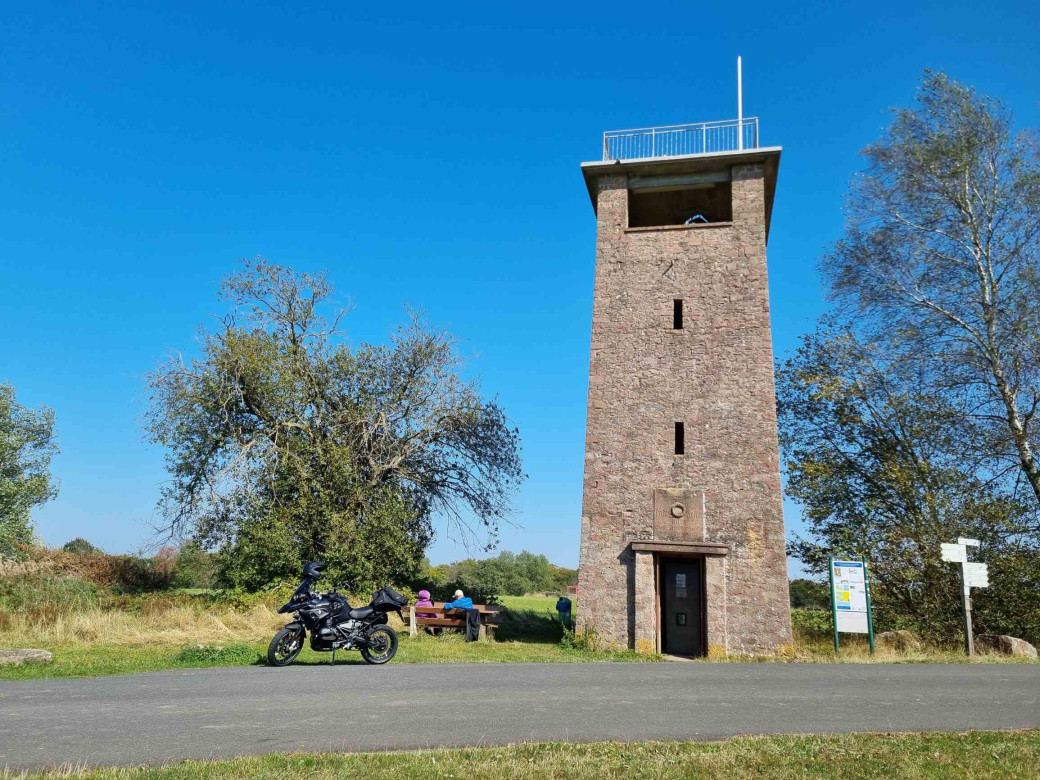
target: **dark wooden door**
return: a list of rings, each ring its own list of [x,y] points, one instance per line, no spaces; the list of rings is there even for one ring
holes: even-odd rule
[[[695,558],[661,560],[661,590],[662,642],[663,652],[675,655],[699,656],[704,654],[703,627],[702,560]]]

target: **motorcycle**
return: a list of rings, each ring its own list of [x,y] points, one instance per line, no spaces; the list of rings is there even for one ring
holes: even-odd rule
[[[294,620],[274,635],[268,650],[268,661],[273,666],[286,666],[294,661],[303,648],[306,635],[310,632],[310,647],[316,651],[331,651],[334,664],[336,650],[359,650],[364,660],[371,664],[384,664],[390,661],[397,652],[399,641],[397,634],[388,624],[388,613],[395,611],[400,615],[408,600],[388,586],[374,593],[371,603],[367,606],[352,609],[346,597],[337,592],[347,584],[334,587],[328,594],[312,590],[325,568],[325,563],[311,562],[305,565],[302,581],[290,600],[277,611],[281,614],[292,612]]]

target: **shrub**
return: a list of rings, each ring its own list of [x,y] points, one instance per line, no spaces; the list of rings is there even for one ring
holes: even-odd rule
[[[40,547],[27,550],[31,559],[44,565],[58,574],[88,581],[100,586],[108,587],[118,592],[136,592],[165,589],[169,584],[169,574],[154,566],[150,560],[128,555],[109,555],[101,553],[76,553]]]
[[[792,627],[796,634],[805,639],[824,639],[833,636],[833,624],[830,610],[792,608],[791,614]]]
[[[218,572],[217,560],[215,555],[206,551],[196,542],[189,542],[181,546],[176,557],[171,575],[170,581],[171,587],[186,589],[206,589],[213,588],[217,580]]]
[[[789,584],[790,602],[793,609],[802,608],[820,610],[830,610],[830,587],[826,584],[802,578],[791,580]]]
[[[0,608],[11,612],[37,610],[41,609],[67,611],[89,608],[96,608],[99,602],[98,587],[93,583],[71,577],[56,576],[36,573],[11,576],[0,579]]]
[[[597,652],[606,649],[594,625],[590,625],[577,632],[562,626],[562,637],[559,644],[562,648],[593,652]]]
[[[61,549],[66,552],[83,555],[86,554],[104,554],[103,550],[97,547],[82,537],[76,537],[65,544]]]

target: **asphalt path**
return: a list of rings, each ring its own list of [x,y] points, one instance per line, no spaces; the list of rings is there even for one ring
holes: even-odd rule
[[[0,682],[0,765],[14,770],[66,764],[85,766],[154,764],[190,758],[207,759],[279,751],[352,751],[505,744],[546,740],[713,740],[743,734],[1036,728],[1040,722],[1040,666],[1001,664],[743,664],[717,663],[392,664],[380,668],[361,665],[217,668],[82,679]]]

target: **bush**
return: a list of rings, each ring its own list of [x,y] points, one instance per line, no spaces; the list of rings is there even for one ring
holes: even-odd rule
[[[218,570],[216,556],[206,551],[197,542],[188,542],[180,547],[174,563],[170,579],[170,587],[186,589],[206,589],[213,588],[217,580]]]
[[[83,580],[123,593],[130,593],[166,589],[169,585],[169,573],[157,567],[148,559],[126,555],[109,555],[102,553],[77,553],[39,547],[27,550],[30,558],[58,574]]]
[[[71,577],[55,576],[35,574],[25,574],[0,578],[0,608],[9,612],[37,610],[41,609],[65,611],[97,607],[99,600],[98,587],[93,583]]]
[[[261,659],[260,653],[248,645],[242,644],[235,644],[223,647],[197,645],[183,648],[177,657],[178,661],[187,664],[211,664],[244,665],[259,663]]]
[[[831,610],[792,608],[791,613],[792,627],[796,634],[806,639],[825,639],[833,636],[833,624]]]
[[[76,537],[65,544],[61,549],[66,552],[83,555],[88,555],[104,554],[103,550],[97,547],[82,537]]]
[[[604,650],[604,644],[595,627],[590,625],[578,632],[562,626],[562,637],[559,643],[562,648],[593,652]]]
[[[789,586],[790,600],[792,609],[802,608],[818,610],[830,610],[830,588],[827,584],[801,578],[790,581]]]

